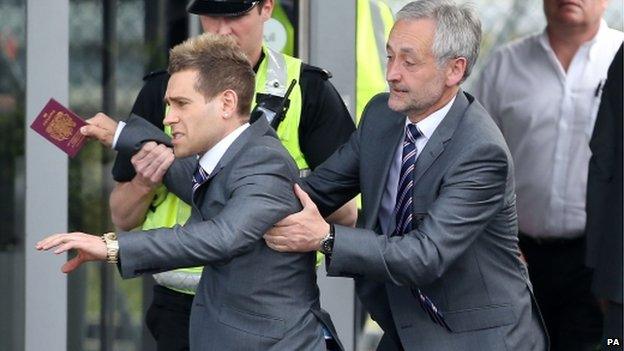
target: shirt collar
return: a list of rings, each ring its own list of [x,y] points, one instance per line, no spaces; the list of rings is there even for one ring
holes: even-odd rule
[[[233,131],[221,140],[199,158],[199,165],[209,174],[213,172],[217,164],[231,145],[250,125],[249,123],[245,123]]]
[[[608,26],[605,20],[601,19],[598,31],[594,37],[588,41],[582,44],[579,50],[585,49],[588,61],[593,61],[600,53],[599,46],[594,45],[607,35],[608,30]],[[550,45],[546,29],[545,27],[543,31],[539,38],[539,42],[544,49],[554,53]]]
[[[591,40],[584,44],[585,45],[589,46],[588,55],[588,59],[591,61],[595,60],[601,54],[599,45],[594,45],[598,42],[602,41],[608,34],[608,26],[605,20],[601,18],[599,29],[595,36]]]
[[[438,126],[442,121],[449,111],[457,96],[454,96],[448,103],[438,110],[434,112],[420,121],[415,124],[419,132],[428,140],[429,140],[435,131]],[[406,126],[411,123],[408,117],[406,119],[405,127]]]

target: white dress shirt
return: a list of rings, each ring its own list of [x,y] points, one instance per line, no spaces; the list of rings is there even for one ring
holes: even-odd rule
[[[381,226],[382,232],[387,235],[395,230],[396,222],[394,212],[398,187],[403,150],[403,142],[407,125],[412,122],[406,117],[405,125],[401,141],[395,151],[392,163],[389,170],[387,182],[382,197],[379,213],[379,219]],[[456,97],[453,97],[453,99],[440,109],[434,112],[414,125],[421,134],[416,140],[416,161],[429,140],[450,109]]]
[[[221,140],[205,153],[199,157],[199,162],[200,166],[209,174],[213,172],[217,164],[223,156],[228,149],[234,142],[250,125],[249,123],[245,123],[233,131]]]
[[[601,91],[609,66],[624,38],[624,33],[606,27],[606,22],[602,21],[598,32],[594,38],[582,45],[575,55],[567,71],[563,69],[550,45],[546,32],[519,40],[498,50],[486,66],[476,87],[475,95],[489,112],[499,126],[508,144],[514,160],[519,226],[522,233],[539,238],[574,238],[583,235],[586,217],[585,212],[586,188],[590,155],[589,141],[597,113]]]

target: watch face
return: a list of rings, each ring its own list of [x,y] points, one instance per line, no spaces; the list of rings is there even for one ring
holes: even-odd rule
[[[321,244],[321,248],[323,253],[327,254],[331,253],[333,245],[333,238],[330,237],[330,238],[325,239]]]

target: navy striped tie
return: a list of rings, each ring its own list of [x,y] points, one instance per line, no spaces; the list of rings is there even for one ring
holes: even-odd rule
[[[209,174],[202,168],[200,164],[198,164],[196,170],[193,175],[192,180],[192,192],[194,196],[196,191],[196,190],[204,183],[208,180],[209,176]]]
[[[414,124],[409,123],[407,126],[403,146],[402,160],[395,209],[396,226],[392,236],[405,234],[412,230],[413,202],[412,194],[413,190],[414,172],[417,151],[416,146],[416,140],[420,135],[420,133]],[[412,289],[414,294],[419,300],[421,306],[428,314],[432,321],[450,330],[444,319],[442,314],[428,297],[422,293],[420,288]]]

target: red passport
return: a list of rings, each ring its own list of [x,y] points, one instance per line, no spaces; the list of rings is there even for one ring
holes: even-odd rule
[[[73,112],[52,98],[51,98],[33,122],[30,127],[70,156],[73,157],[77,154],[84,144],[86,139],[80,132],[81,127],[88,124]]]

